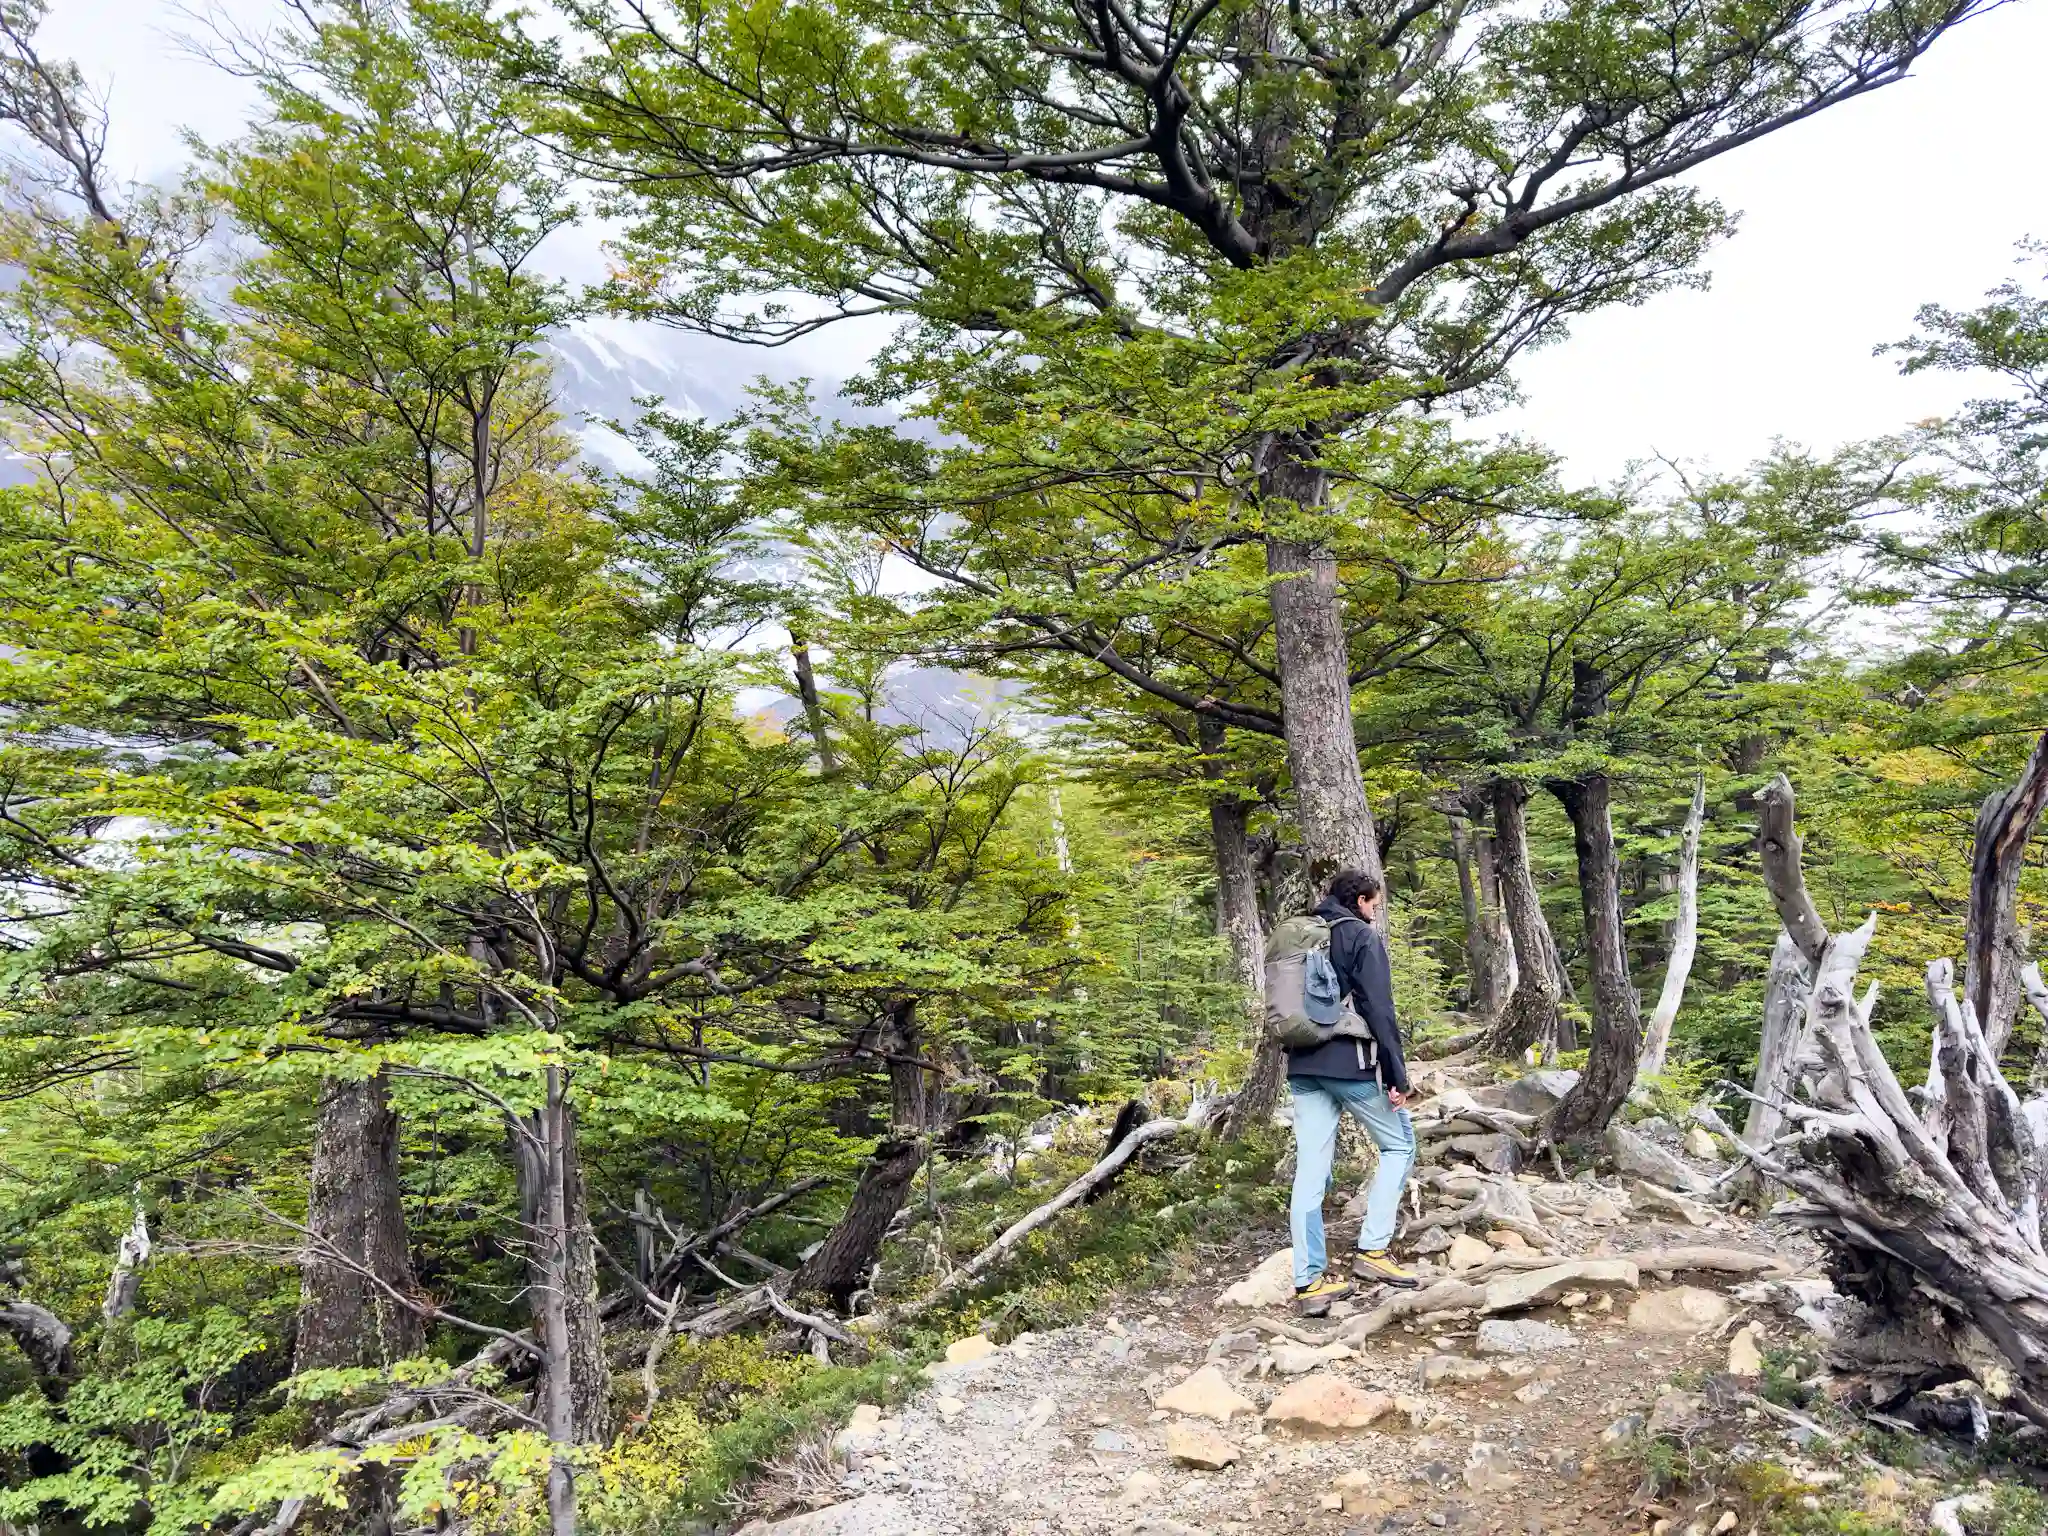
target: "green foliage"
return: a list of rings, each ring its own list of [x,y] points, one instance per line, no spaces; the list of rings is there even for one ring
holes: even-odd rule
[[[60,1459],[64,1470],[10,1481],[0,1492],[0,1518],[25,1524],[52,1510],[90,1529],[128,1526],[139,1517],[169,1533],[196,1528],[210,1512],[210,1494],[237,1429],[235,1372],[267,1343],[231,1312],[216,1306],[184,1321],[145,1317],[109,1335],[102,1343],[97,1369],[56,1402],[34,1392],[17,1392],[0,1405],[0,1458],[26,1458],[34,1451]]]
[[[720,1283],[680,1256],[694,1236],[804,1182],[714,1260],[781,1278],[835,1225],[876,1149],[914,1145],[924,1160],[871,1276],[880,1300],[917,1296],[1098,1157],[1111,1104],[1168,1105],[1251,1062],[1243,955],[1217,920],[1227,884],[1272,914],[1307,897],[1268,544],[1327,552],[1361,753],[1385,845],[1396,1010],[1412,1030],[1443,1018],[1469,960],[1442,808],[1499,779],[1541,788],[1609,775],[1636,981],[1661,972],[1679,827],[1695,773],[1709,786],[1698,961],[1653,1109],[1672,1114],[1749,1065],[1774,918],[1748,848],[1755,790],[1778,767],[1799,783],[1809,885],[1836,927],[1877,906],[1886,1049],[1919,1056],[1918,965],[1957,946],[1971,816],[2040,723],[2044,307],[2016,285],[1973,314],[1928,310],[1906,366],[1994,371],[2008,390],[1935,427],[1821,460],[1784,448],[1742,475],[1573,487],[1538,445],[1470,442],[1416,403],[1498,391],[1508,360],[1573,314],[1687,282],[1722,212],[1676,185],[1606,185],[1583,209],[1462,248],[1489,185],[1561,210],[1545,170],[1575,101],[1620,102],[1558,166],[1626,141],[1640,166],[1677,153],[1670,107],[1706,141],[1824,96],[1848,49],[1871,69],[1939,32],[1954,8],[1821,6],[1772,55],[1726,77],[1772,7],[1648,27],[1573,8],[1470,24],[1457,7],[1382,46],[1369,16],[1314,3],[1294,19],[1351,65],[1271,72],[1246,6],[1201,9],[1178,49],[1202,134],[1291,125],[1202,197],[1077,104],[1131,86],[1003,16],[907,3],[569,12],[559,49],[469,5],[309,5],[252,65],[265,114],[164,192],[106,187],[75,163],[20,182],[0,222],[0,427],[31,478],[0,490],[0,925],[0,1287],[73,1329],[62,1363],[0,1352],[0,1522],[50,1528],[191,1530],[304,1497],[343,1523],[374,1481],[405,1519],[507,1533],[545,1529],[548,1471],[572,1458],[587,1531],[656,1536],[729,1511],[746,1476],[860,1400],[894,1401],[941,1336],[1056,1326],[1282,1209],[1270,1136],[1162,1148],[859,1367],[825,1366],[750,1337],[668,1343],[651,1412],[637,1372],[650,1307],[708,1307]],[[764,389],[739,421],[704,423],[642,401],[629,475],[587,466],[556,412],[546,338],[596,303],[736,334],[805,331],[791,295],[904,322],[858,391],[907,420],[834,417],[798,388]],[[660,1276],[611,1329],[613,1444],[550,1441],[505,1366],[447,1393],[497,1418],[330,1444],[332,1423],[470,1358],[479,1334],[531,1327],[538,1224],[521,1127],[565,1099],[575,1113],[573,1238],[608,1291],[614,1269]],[[376,1083],[393,1116],[394,1199],[411,1270],[376,1303],[431,1311],[423,1341],[335,1365],[294,1358],[334,1232],[308,1232],[332,1083]],[[612,283],[574,295],[537,264],[584,176],[629,223]],[[1585,969],[1571,826],[1541,793],[1530,806],[1531,860],[1568,970]],[[1864,605],[1941,612],[1881,667],[1820,598],[1853,550]],[[138,1212],[160,1246],[126,1316],[100,1318],[109,1269]],[[1806,1491],[1760,1471],[1751,1502],[1784,1530],[1880,1530],[1805,1506]],[[1332,83],[1388,95],[1380,127],[1325,154],[1304,124],[1343,136]],[[1058,177],[1007,181],[977,159],[994,142],[1059,157]],[[787,123],[844,124],[869,132],[770,166]],[[904,674],[939,663],[972,670],[942,707],[915,704]],[[1771,1357],[1763,1392],[1797,1404],[1804,1362]],[[1660,1485],[1696,1470],[1662,1443],[1642,1449]],[[24,90],[76,92],[76,71],[10,72]],[[1013,1154],[1048,1116],[1064,1116],[1049,1151]]]

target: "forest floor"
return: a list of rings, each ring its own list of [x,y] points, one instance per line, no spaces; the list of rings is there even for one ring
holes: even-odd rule
[[[1735,1276],[1641,1272],[1636,1286],[1568,1292],[1555,1304],[1515,1312],[1507,1335],[1471,1310],[1409,1319],[1319,1357],[1273,1325],[1326,1339],[1384,1298],[1366,1285],[1327,1322],[1294,1319],[1284,1282],[1267,1282],[1261,1307],[1224,1295],[1286,1247],[1285,1231],[1260,1230],[1182,1255],[1164,1283],[1129,1292],[1084,1324],[1008,1340],[959,1342],[924,1390],[893,1410],[864,1409],[827,1452],[816,1446],[792,1489],[827,1507],[746,1528],[749,1536],[1202,1536],[1264,1528],[1337,1536],[1443,1529],[1471,1536],[1732,1536],[1924,1531],[1927,1510],[1981,1470],[1939,1449],[1880,1459],[1828,1409],[1827,1379],[1790,1285]],[[1547,1226],[1560,1261],[1710,1245],[1777,1257],[1786,1278],[1818,1277],[1817,1257],[1803,1242],[1718,1208],[1696,1223],[1646,1214],[1640,1194],[1625,1221],[1554,1219]],[[1268,1411],[1283,1391],[1335,1400],[1358,1428],[1288,1426]],[[1203,1417],[1161,1396],[1196,1375],[1242,1400]],[[1628,1210],[1630,1181],[1608,1177],[1589,1189]],[[1999,1519],[1965,1528],[2017,1535],[2045,1527]],[[1441,1255],[1413,1261],[1426,1284],[1451,1274]],[[1356,1222],[1333,1222],[1332,1253],[1347,1253]],[[1564,1187],[1523,1176],[1530,1194],[1563,1197]]]

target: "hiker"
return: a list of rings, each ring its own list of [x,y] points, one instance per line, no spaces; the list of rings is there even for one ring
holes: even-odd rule
[[[1269,957],[1293,944],[1314,948],[1320,925],[1327,925],[1327,968],[1339,992],[1340,1020],[1315,1044],[1287,1044],[1288,1084],[1293,1101],[1296,1162],[1291,1203],[1294,1286],[1302,1310],[1319,1313],[1354,1289],[1349,1280],[1328,1273],[1322,1205],[1330,1183],[1340,1117],[1347,1111],[1362,1124],[1379,1150],[1378,1168],[1369,1190],[1352,1271],[1360,1279],[1398,1288],[1414,1288],[1417,1279],[1394,1262],[1389,1250],[1404,1185],[1414,1162],[1416,1143],[1406,1104],[1410,1086],[1395,1015],[1388,951],[1373,921],[1383,901],[1382,883],[1371,873],[1348,869],[1337,872],[1310,920],[1291,919],[1276,930]]]

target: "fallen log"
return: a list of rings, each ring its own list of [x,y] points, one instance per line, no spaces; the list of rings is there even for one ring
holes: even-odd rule
[[[1486,1286],[1461,1279],[1440,1281],[1423,1289],[1395,1293],[1371,1311],[1347,1318],[1336,1331],[1335,1338],[1339,1342],[1356,1343],[1372,1337],[1398,1321],[1408,1318],[1448,1311],[1480,1308],[1486,1300]]]
[[[1490,1026],[1482,1025],[1446,1036],[1424,1036],[1411,1041],[1407,1053],[1409,1059],[1419,1061],[1444,1061],[1461,1055],[1479,1045],[1487,1036]]]
[[[1740,1276],[1782,1276],[1794,1273],[1793,1267],[1777,1255],[1753,1253],[1745,1250],[1700,1246],[1680,1246],[1647,1250],[1621,1255],[1636,1263],[1639,1269],[1665,1278],[1678,1273],[1716,1273]]]
[[[865,1333],[918,1316],[981,1280],[1034,1232],[1114,1178],[1144,1147],[1186,1133],[1203,1131],[1230,1107],[1230,1095],[1196,1099],[1185,1118],[1153,1120],[1133,1128],[1111,1151],[1054,1197],[1025,1215],[971,1259],[948,1274],[926,1294],[889,1310],[858,1319],[856,1325]]]

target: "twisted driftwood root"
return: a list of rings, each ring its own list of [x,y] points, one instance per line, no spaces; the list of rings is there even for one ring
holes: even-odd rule
[[[1846,1363],[1888,1359],[1886,1395],[1895,1399],[1946,1380],[1975,1379],[1989,1395],[2038,1423],[2048,1426],[2048,1258],[2041,1240],[2042,1191],[2048,1172],[2048,1095],[2022,1103],[2004,1079],[1970,1005],[1957,999],[1951,962],[1939,959],[1927,968],[1927,992],[1934,1016],[1934,1046],[1921,1106],[1916,1108],[1878,1048],[1869,1026],[1876,988],[1859,1003],[1852,996],[1853,975],[1824,970],[1808,1019],[1814,1051],[1800,1078],[1803,1095],[1778,1106],[1793,1131],[1767,1148],[1743,1148],[1750,1161],[1801,1198],[1777,1206],[1773,1216],[1816,1233],[1828,1248],[1837,1289],[1864,1303],[1879,1328],[1852,1341]]]

